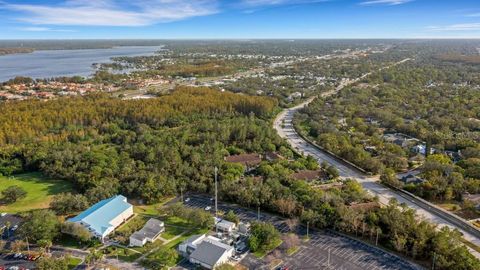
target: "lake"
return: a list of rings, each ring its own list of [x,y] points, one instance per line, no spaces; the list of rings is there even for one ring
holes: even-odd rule
[[[41,50],[26,54],[15,54],[0,56],[0,82],[9,80],[17,76],[24,76],[34,78],[48,78],[66,76],[90,76],[95,70],[91,65],[95,63],[104,63],[111,62],[111,57],[128,56],[135,56],[152,55],[157,51],[161,50],[163,46],[125,46],[123,47],[116,47],[108,49],[90,49],[68,50]]]

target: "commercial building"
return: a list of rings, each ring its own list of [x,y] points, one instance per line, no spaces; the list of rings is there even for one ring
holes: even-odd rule
[[[212,236],[200,235],[195,235],[186,240],[178,246],[179,252],[192,263],[207,269],[213,269],[219,265],[226,263],[234,254],[234,249],[232,246],[222,243],[219,239]]]
[[[91,233],[93,237],[97,237],[103,241],[105,237],[114,231],[119,226],[131,217],[133,216],[133,206],[127,202],[127,198],[121,195],[116,195],[118,196],[103,200],[95,204],[77,216],[66,221],[79,224],[86,228]]]

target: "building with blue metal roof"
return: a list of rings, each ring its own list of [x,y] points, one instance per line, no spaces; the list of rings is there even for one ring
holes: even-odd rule
[[[86,228],[93,236],[102,240],[133,215],[133,206],[127,202],[127,198],[121,195],[118,195],[111,198],[103,200],[95,204],[77,216],[67,220],[67,222],[71,222],[79,224]]]

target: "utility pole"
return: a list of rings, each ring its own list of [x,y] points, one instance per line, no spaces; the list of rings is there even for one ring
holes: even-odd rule
[[[433,255],[432,270],[435,270],[435,266],[436,256],[436,252],[434,252]]]
[[[331,250],[329,247],[328,251],[327,266],[329,269],[330,265],[330,258],[331,254],[330,256],[331,252]]]
[[[215,167],[215,219],[217,220],[218,216],[217,218],[218,211],[217,213],[218,209],[218,207],[217,200],[218,202],[217,194],[218,196],[217,185],[217,179],[218,169],[219,168]]]
[[[307,233],[306,234],[308,240],[309,237],[309,221],[307,221]]]
[[[378,239],[379,231],[377,227],[376,234],[376,238],[375,245],[378,246]]]

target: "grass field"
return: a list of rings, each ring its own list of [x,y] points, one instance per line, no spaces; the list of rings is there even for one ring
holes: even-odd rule
[[[19,186],[24,189],[27,193],[26,197],[12,204],[6,205],[0,205],[0,212],[5,212],[14,213],[23,212],[35,209],[39,209],[48,208],[53,195],[63,192],[67,192],[72,190],[72,184],[66,181],[50,179],[39,173],[27,173],[25,174],[21,174],[10,177],[0,176],[0,192],[9,187],[15,185]]]
[[[121,247],[113,246],[109,246],[104,250],[107,256],[111,258],[117,258],[120,260],[128,262],[132,262],[142,256],[142,253],[134,252],[133,250]]]
[[[72,257],[72,258],[69,259],[69,262],[68,269],[73,269],[81,263],[82,261],[81,259]]]
[[[133,203],[134,205],[134,212],[141,215],[150,216],[158,216],[161,214],[159,210],[164,204],[175,198],[176,197],[166,197],[160,202],[155,204],[151,204],[149,205]]]

